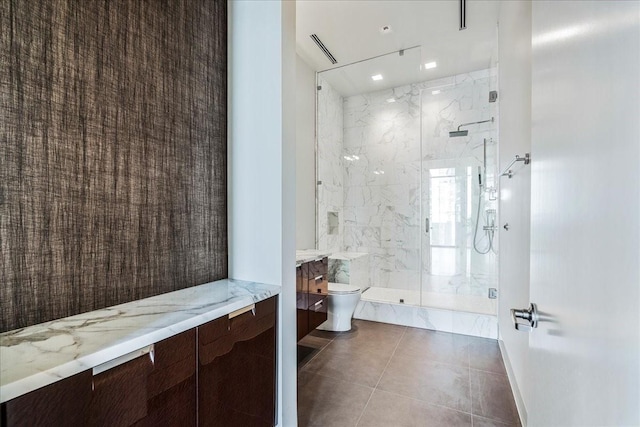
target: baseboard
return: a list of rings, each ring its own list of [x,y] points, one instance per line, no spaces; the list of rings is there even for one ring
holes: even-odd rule
[[[522,427],[527,427],[527,412],[526,407],[519,388],[517,383],[515,377],[507,352],[502,339],[499,339],[498,341],[501,352],[502,357],[506,370],[508,378],[512,391],[514,395],[514,399],[516,404]]]

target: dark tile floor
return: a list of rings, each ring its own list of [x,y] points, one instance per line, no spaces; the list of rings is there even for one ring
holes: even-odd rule
[[[314,331],[299,343],[304,346],[298,370],[298,406],[299,426],[346,427],[457,426],[480,427],[520,426],[515,405],[497,342],[492,340],[366,321],[355,320],[351,332],[337,333]]]

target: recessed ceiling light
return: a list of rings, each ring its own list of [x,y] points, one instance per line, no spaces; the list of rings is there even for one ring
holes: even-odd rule
[[[391,103],[392,103],[396,102],[395,98],[390,98],[386,100],[386,102]]]
[[[373,79],[371,80],[378,81],[383,79],[383,76],[380,74],[377,74],[370,77]]]
[[[437,67],[437,63],[435,62],[429,62],[424,64],[425,69],[432,69]]]
[[[436,95],[441,93],[441,90],[435,90],[431,92],[433,94],[431,95]]]

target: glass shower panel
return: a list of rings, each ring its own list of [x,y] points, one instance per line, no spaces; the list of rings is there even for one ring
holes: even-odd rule
[[[466,185],[466,177],[458,175],[456,168],[436,168],[429,169],[428,184],[428,205],[431,228],[429,235],[429,258],[431,262],[431,274],[439,276],[452,276],[468,269],[466,261],[467,257],[465,252],[460,250],[466,246],[463,220],[467,219],[463,216],[464,206],[459,203],[458,196],[464,189],[460,189],[460,185]]]
[[[421,87],[421,177],[421,212],[430,228],[421,234],[422,266],[422,305],[442,307],[491,314],[495,314],[495,303],[488,299],[488,289],[497,286],[495,243],[496,207],[495,193],[497,141],[496,105],[489,102],[489,92],[495,88],[495,71],[490,68],[427,82]],[[467,135],[459,133],[449,134],[460,127],[461,131],[467,131]]]
[[[424,79],[425,71],[421,69],[421,48],[412,48],[317,73],[317,169],[318,191],[317,205],[318,221],[318,249],[369,254],[369,283],[361,288],[371,287],[363,293],[363,299],[420,305],[420,234],[422,226],[420,211],[420,90],[414,82]],[[376,81],[371,76],[381,76]]]

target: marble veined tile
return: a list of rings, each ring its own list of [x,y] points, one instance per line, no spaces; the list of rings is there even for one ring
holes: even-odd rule
[[[495,300],[483,299],[468,296],[450,295],[425,292],[414,290],[373,287],[364,292],[354,314],[355,318],[454,333],[494,339],[498,338]],[[462,311],[463,310],[489,311],[494,314],[486,314]],[[419,304],[422,296],[422,306]],[[400,303],[401,298],[404,302]]]

